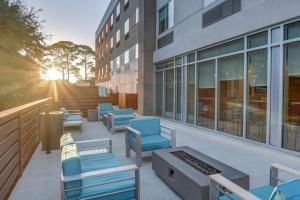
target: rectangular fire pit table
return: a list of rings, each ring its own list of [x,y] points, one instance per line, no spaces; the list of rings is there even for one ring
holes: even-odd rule
[[[178,194],[185,200],[209,200],[208,189],[209,182],[208,179],[208,175],[215,174],[217,173],[225,177],[240,186],[247,190],[249,189],[249,175],[235,169],[201,153],[189,147],[178,147],[174,149],[165,149],[153,151],[152,162],[152,168],[161,179]]]

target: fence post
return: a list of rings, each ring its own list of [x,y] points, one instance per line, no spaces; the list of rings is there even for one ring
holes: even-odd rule
[[[45,140],[46,154],[50,154],[51,152],[50,153],[49,141],[50,137],[49,139],[49,104],[45,104]]]
[[[18,111],[18,134],[19,150],[19,177],[21,177],[23,172],[22,154],[22,140],[21,142],[22,138],[22,118],[21,120],[22,116],[21,111]]]

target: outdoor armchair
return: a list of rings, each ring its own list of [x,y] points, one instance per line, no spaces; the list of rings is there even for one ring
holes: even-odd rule
[[[114,108],[113,110],[113,106],[112,103],[100,103],[97,108],[98,112],[98,119],[101,120],[102,120],[103,115],[107,114],[111,112],[113,112]]]
[[[126,156],[130,158],[130,150],[134,151],[136,154],[136,162],[138,166],[142,166],[142,157],[147,156],[151,156],[153,150],[168,148],[176,148],[176,130],[160,123],[160,119],[157,117],[144,117],[142,118],[134,119],[130,121],[130,127],[126,127],[126,135],[125,139],[126,143]]]
[[[259,188],[255,189],[249,191],[245,190],[219,174],[211,175],[209,178],[209,200],[231,200],[229,199],[238,200],[296,200],[300,200],[300,171],[278,164],[272,164],[270,171],[270,184]],[[295,176],[295,179],[291,181],[284,180],[284,179],[279,177],[279,172],[287,173]],[[225,194],[221,197],[220,194]],[[282,182],[279,184],[277,183]]]
[[[79,150],[78,145],[83,143],[87,144],[95,141],[80,141],[75,143],[66,145],[62,147],[61,156],[61,197],[66,200],[83,199],[114,200],[114,199],[123,200],[140,199],[140,183],[139,168],[135,165],[122,166],[119,161],[111,151],[111,146],[110,150],[104,149],[100,152],[98,148],[93,150],[88,148],[88,150],[84,149]],[[102,139],[104,143],[110,141],[110,139]]]
[[[108,121],[107,126],[109,130],[113,133],[117,130],[123,130],[130,125],[130,120],[134,119],[136,117],[132,108],[128,108],[130,109],[124,109],[114,110],[113,112],[109,113],[108,114]]]

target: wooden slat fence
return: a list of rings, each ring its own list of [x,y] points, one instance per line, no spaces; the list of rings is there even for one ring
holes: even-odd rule
[[[40,114],[45,108],[47,103],[50,108],[52,105],[52,98],[49,98],[41,100],[35,102],[0,112],[0,200],[8,198],[10,193],[14,187],[19,177],[20,177],[32,155],[39,143],[40,139]]]

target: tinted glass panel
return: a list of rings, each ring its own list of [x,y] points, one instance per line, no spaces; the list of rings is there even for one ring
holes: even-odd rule
[[[258,141],[262,142],[266,142],[266,122],[267,100],[267,87],[268,83],[267,78],[267,49],[256,51],[248,53],[248,95],[247,118],[247,138]]]
[[[167,28],[168,24],[167,26],[168,19],[167,21],[167,15],[168,9],[167,11],[167,6],[164,6],[159,12],[159,33],[160,33],[164,32]]]
[[[200,50],[197,54],[197,60],[207,59],[208,58],[222,55],[232,53],[243,50],[244,48],[244,42],[243,38],[230,42],[224,44],[201,51]]]
[[[220,97],[219,98],[219,111],[218,130],[235,135],[242,136],[243,114],[243,93],[244,89],[243,86],[244,82],[243,71],[244,66],[243,59],[243,54],[222,58],[219,60],[218,69]]]
[[[174,70],[172,69],[170,70],[166,70],[165,73],[165,104],[166,106],[165,117],[170,118],[174,118]]]
[[[253,48],[265,45],[267,45],[268,41],[268,32],[266,31],[264,32],[258,33],[254,35],[249,36],[247,41],[248,43],[248,48]]]
[[[284,107],[283,142],[283,147],[291,150],[300,151],[300,91],[300,48],[300,43],[293,43],[285,46],[285,71],[284,94]]]
[[[187,56],[188,63],[195,62],[195,53],[192,53]]]
[[[195,124],[194,123],[195,101],[195,65],[193,64],[194,65],[189,65],[187,69],[187,101],[186,99],[187,107],[187,117],[186,115],[187,123]]]
[[[200,126],[212,129],[214,129],[215,123],[215,60],[197,64],[197,119],[197,125]]]
[[[179,57],[175,59],[175,66],[182,65],[183,61],[182,62],[182,57]]]
[[[176,68],[176,117],[175,119],[177,120],[181,120],[182,116],[181,118],[181,103],[182,93],[181,89],[182,85],[182,71],[181,66],[180,68]]]
[[[157,72],[156,75],[156,115],[161,116],[162,116],[162,109],[163,95],[162,97],[163,89],[163,72]]]
[[[274,43],[280,42],[281,38],[281,36],[280,31],[281,33],[280,29],[281,30],[278,26],[278,28],[275,28],[271,30],[271,35],[272,39],[271,37],[271,42]]]
[[[296,21],[298,22],[295,22],[285,25],[284,29],[285,31],[285,40],[291,39],[295,38],[300,37],[300,21]]]

